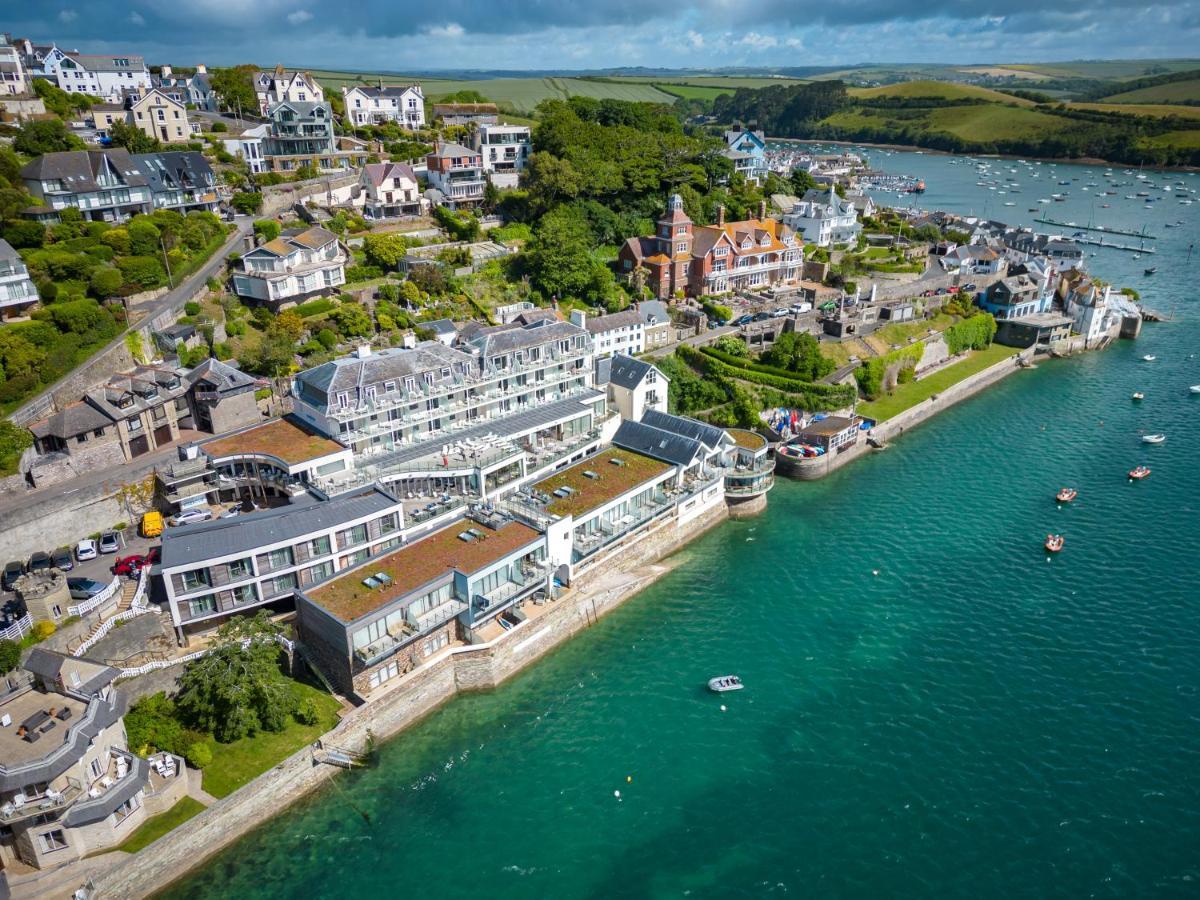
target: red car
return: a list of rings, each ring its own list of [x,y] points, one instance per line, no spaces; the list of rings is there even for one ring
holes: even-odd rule
[[[136,577],[144,567],[150,566],[158,562],[160,557],[160,547],[155,546],[149,549],[146,554],[136,554],[121,558],[118,558],[112,569],[113,575]]]

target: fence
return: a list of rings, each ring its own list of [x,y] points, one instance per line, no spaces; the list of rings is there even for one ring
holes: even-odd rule
[[[121,581],[119,577],[115,577],[112,582],[99,593],[87,600],[77,605],[69,606],[67,610],[69,615],[83,616],[101,607],[120,591]]]
[[[192,661],[209,653],[214,648],[208,647],[174,659],[152,661],[136,667],[122,668],[120,677],[132,677],[147,674],[152,671],[161,670]],[[294,651],[295,643],[282,635],[276,635],[275,640],[278,644],[290,653]],[[246,639],[241,646],[245,647],[249,644],[250,639]]]
[[[0,640],[6,640],[19,641],[32,630],[33,621],[30,614],[26,613],[24,616],[0,632]]]

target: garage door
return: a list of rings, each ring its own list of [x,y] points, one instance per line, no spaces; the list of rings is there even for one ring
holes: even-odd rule
[[[154,430],[154,436],[157,447],[169,443],[172,439],[170,425],[164,424]]]
[[[149,451],[149,438],[145,435],[140,435],[130,440],[130,455],[135,458]]]

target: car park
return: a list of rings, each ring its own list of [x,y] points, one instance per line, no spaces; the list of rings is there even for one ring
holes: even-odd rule
[[[37,551],[31,555],[27,569],[31,573],[39,573],[49,571],[53,565],[50,555],[43,551]]]
[[[81,600],[88,600],[103,591],[108,585],[91,579],[78,577],[67,578],[68,589],[72,599]]]
[[[170,519],[169,524],[173,526],[178,526],[210,520],[212,516],[211,512],[207,509],[196,509],[182,512]]]
[[[4,590],[13,590],[16,580],[20,578],[25,572],[25,567],[24,563],[17,561],[13,561],[6,564],[2,578],[2,585]]]
[[[82,562],[96,558],[97,554],[97,542],[91,538],[80,541],[77,545],[75,551],[76,558],[78,562]]]
[[[101,534],[99,544],[99,551],[103,554],[115,553],[119,551],[121,546],[118,534],[114,531],[107,531]]]
[[[60,547],[51,554],[52,563],[54,567],[62,571],[71,571],[74,567],[74,560],[70,547]]]

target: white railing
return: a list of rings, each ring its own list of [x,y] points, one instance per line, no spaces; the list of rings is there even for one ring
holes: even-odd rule
[[[100,592],[82,603],[67,607],[68,615],[76,615],[83,616],[103,606],[120,591],[121,581],[120,577],[115,578]]]
[[[141,571],[136,591],[129,609],[117,614],[106,620],[84,641],[71,654],[76,657],[80,657],[109,633],[117,622],[125,621],[150,612],[159,612],[158,608],[149,606],[146,596],[149,580],[149,567],[144,567]]]
[[[169,668],[174,666],[193,661],[207,654],[214,648],[208,647],[174,659],[152,661],[141,666],[121,669],[121,677],[132,677],[146,674],[153,671]],[[295,648],[295,642],[281,635],[275,635],[275,642],[289,652],[293,652]],[[243,647],[247,647],[251,639],[247,639],[242,642]]]
[[[7,640],[19,641],[32,630],[33,621],[30,614],[26,613],[25,615],[11,625],[0,631],[0,639]]]

